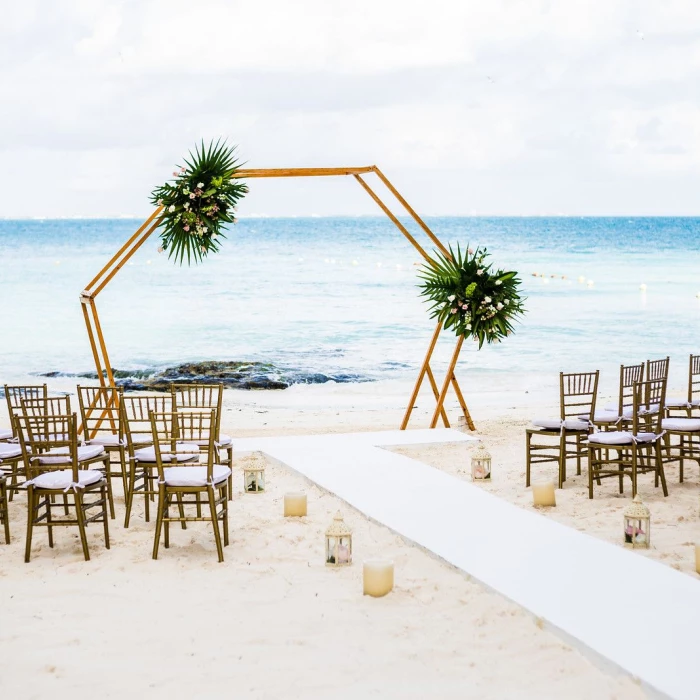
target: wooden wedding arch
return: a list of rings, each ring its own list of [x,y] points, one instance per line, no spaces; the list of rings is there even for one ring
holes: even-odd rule
[[[81,292],[80,299],[96,369],[102,386],[114,386],[114,376],[98,314],[95,300],[115,276],[158,227],[162,207],[158,207],[153,212]],[[415,221],[432,242],[444,255],[449,255],[449,251],[379,169],[375,166],[361,167],[335,168],[247,169],[238,169],[232,177],[239,179],[293,177],[353,176],[356,180],[428,263],[432,263],[430,256],[362,176],[373,174],[381,181],[405,210]],[[454,390],[470,431],[475,429],[466,403],[456,377],[455,370],[464,339],[458,337],[441,389],[439,389],[430,363],[441,331],[439,322],[434,331],[400,427],[406,430],[423,381],[427,377],[436,401],[430,427],[435,428],[440,418],[446,427],[450,427],[444,404],[450,385]]]

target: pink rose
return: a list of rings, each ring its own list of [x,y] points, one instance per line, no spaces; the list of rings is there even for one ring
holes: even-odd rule
[[[456,308],[452,308],[454,309],[451,309],[451,314],[455,314],[457,313],[457,309]]]
[[[190,229],[189,225],[186,225],[183,227],[184,231],[188,232]]]
[[[178,172],[177,171],[173,171],[172,175],[175,177],[179,176],[178,175]]]
[[[195,194],[194,193],[190,193],[189,196],[190,199],[194,199],[195,198]]]

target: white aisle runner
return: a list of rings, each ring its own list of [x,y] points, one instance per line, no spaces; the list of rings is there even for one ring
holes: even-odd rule
[[[639,679],[652,690],[679,700],[700,699],[700,581],[641,555],[581,533],[538,514],[517,507],[473,485],[420,462],[382,449],[386,446],[464,441],[474,439],[453,430],[417,430],[353,434],[270,438],[250,438],[234,440],[237,453],[260,450],[333,493],[369,517],[432,552],[518,604]]]

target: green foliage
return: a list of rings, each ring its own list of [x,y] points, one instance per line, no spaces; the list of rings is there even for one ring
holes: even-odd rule
[[[234,156],[236,148],[218,140],[206,147],[203,141],[195,150],[173,174],[174,179],[154,189],[151,195],[151,203],[164,207],[159,219],[162,249],[168,251],[169,257],[182,264],[186,258],[188,263],[201,261],[208,253],[219,251],[220,238],[225,238],[222,228],[227,224],[236,222],[235,205],[249,190],[243,181],[231,179],[238,167],[238,162]]]
[[[525,313],[524,302],[519,290],[521,282],[515,271],[494,270],[486,261],[489,256],[485,248],[473,251],[469,248],[463,253],[458,245],[456,253],[450,246],[449,255],[438,252],[431,262],[422,268],[419,277],[424,281],[420,284],[421,294],[430,304],[431,317],[438,319],[445,329],[452,329],[457,336],[472,337],[478,341],[480,349],[484,343],[499,342],[514,331],[512,322]]]

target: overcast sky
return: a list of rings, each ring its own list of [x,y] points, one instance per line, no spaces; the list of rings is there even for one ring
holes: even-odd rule
[[[115,2],[96,0],[0,0],[0,216],[141,215],[149,213],[148,192],[171,174],[172,166],[201,138],[228,137],[250,167],[379,165],[419,212],[427,214],[700,214],[700,4],[697,0],[421,1],[246,0],[146,0]],[[328,181],[253,181],[242,214],[374,214],[377,207],[350,177]]]

